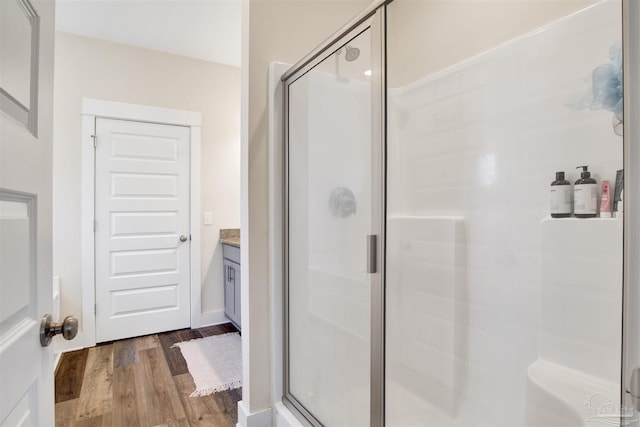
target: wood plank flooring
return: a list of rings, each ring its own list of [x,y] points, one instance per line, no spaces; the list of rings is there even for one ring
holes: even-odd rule
[[[202,397],[188,397],[196,388],[179,349],[170,347],[177,342],[237,331],[231,323],[191,330],[187,329],[101,344],[92,348],[64,353],[55,376],[55,400],[56,426],[107,427],[143,427],[234,426],[237,421],[237,403],[241,398],[241,388]]]

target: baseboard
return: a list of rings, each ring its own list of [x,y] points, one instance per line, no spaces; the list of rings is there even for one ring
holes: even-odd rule
[[[57,373],[62,354],[62,352],[58,352],[60,353],[55,353],[54,358],[54,377]]]
[[[200,317],[200,325],[192,326],[193,328],[202,327],[220,324],[231,322],[225,315],[223,310],[215,310],[213,311],[203,312]]]
[[[235,427],[272,427],[272,412],[271,407],[257,412],[251,413],[244,403],[244,401],[238,401],[238,422]]]
[[[51,344],[52,350],[55,355],[60,354],[85,348],[84,336],[83,331],[79,331],[75,338],[69,341],[64,340],[61,335],[54,338]]]
[[[61,358],[63,353],[77,350],[85,348],[84,345],[84,337],[82,332],[79,332],[73,340],[69,341],[64,340],[61,336],[55,337],[52,341],[51,345],[52,351],[54,355],[54,373],[57,372]]]
[[[282,402],[276,402],[274,406],[275,416],[275,427],[305,427]]]

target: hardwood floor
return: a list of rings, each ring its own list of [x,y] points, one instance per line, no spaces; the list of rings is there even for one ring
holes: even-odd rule
[[[232,324],[224,324],[192,330],[181,330],[101,344],[93,348],[64,353],[60,362],[55,379],[55,400],[56,426],[130,427],[234,426],[237,421],[237,403],[241,398],[241,389],[226,391],[203,397],[188,397],[196,388],[179,349],[170,347],[177,342],[236,331]]]

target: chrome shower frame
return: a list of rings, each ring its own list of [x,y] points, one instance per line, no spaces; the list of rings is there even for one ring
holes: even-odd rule
[[[640,389],[640,378],[636,375],[632,381],[633,372],[640,369],[640,196],[640,125],[637,119],[640,115],[640,83],[638,79],[640,71],[640,3],[636,0],[622,0],[623,55],[624,121],[623,149],[624,155],[624,223],[623,298],[621,397],[623,409],[634,408],[634,417],[630,420],[621,419],[621,425],[637,425],[637,416],[640,411],[640,401],[638,393]],[[633,390],[636,398],[631,395]]]

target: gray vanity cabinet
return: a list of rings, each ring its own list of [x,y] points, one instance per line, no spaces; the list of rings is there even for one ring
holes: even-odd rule
[[[224,299],[225,303],[224,310],[225,314],[239,330],[241,327],[241,283],[240,260],[240,249],[234,246],[223,244],[223,267]]]

